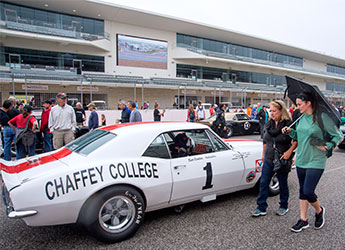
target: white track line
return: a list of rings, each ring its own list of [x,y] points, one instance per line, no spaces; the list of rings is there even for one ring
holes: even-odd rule
[[[332,172],[337,170],[345,168],[345,165],[337,168],[336,168],[328,170],[327,169],[324,173]]]

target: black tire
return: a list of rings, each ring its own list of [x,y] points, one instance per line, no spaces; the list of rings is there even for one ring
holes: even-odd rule
[[[341,149],[345,149],[345,144],[340,144],[337,146]]]
[[[279,182],[277,177],[276,174],[274,174],[269,185],[269,195],[271,196],[275,196],[279,194],[280,192]]]
[[[233,136],[233,128],[228,126],[226,130],[226,138],[229,138]]]
[[[116,243],[127,239],[133,236],[139,228],[144,219],[145,207],[144,201],[140,193],[135,189],[129,186],[115,186],[106,189],[92,196],[84,205],[79,217],[78,222],[85,226],[93,237],[94,236],[99,240],[106,243]]]

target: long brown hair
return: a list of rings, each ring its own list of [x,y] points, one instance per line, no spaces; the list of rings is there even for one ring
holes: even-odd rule
[[[296,99],[300,99],[304,102],[307,103],[309,100],[311,103],[312,109],[313,121],[314,125],[316,123],[318,114],[318,104],[316,98],[316,97],[313,93],[309,92],[303,92],[299,94]]]

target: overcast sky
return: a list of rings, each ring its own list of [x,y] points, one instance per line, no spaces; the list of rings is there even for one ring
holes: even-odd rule
[[[101,0],[108,2],[181,18],[217,26],[247,34],[318,52],[340,58],[345,59],[345,0],[211,0],[165,0]]]

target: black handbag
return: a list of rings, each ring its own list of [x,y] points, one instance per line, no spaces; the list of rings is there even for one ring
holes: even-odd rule
[[[279,159],[281,158],[283,154],[279,152],[279,151],[276,146],[276,142],[274,137],[272,137],[273,141],[273,149],[274,153],[273,164],[273,172],[275,172],[286,173],[291,171],[292,159],[294,155],[294,151],[291,155],[289,159]]]

